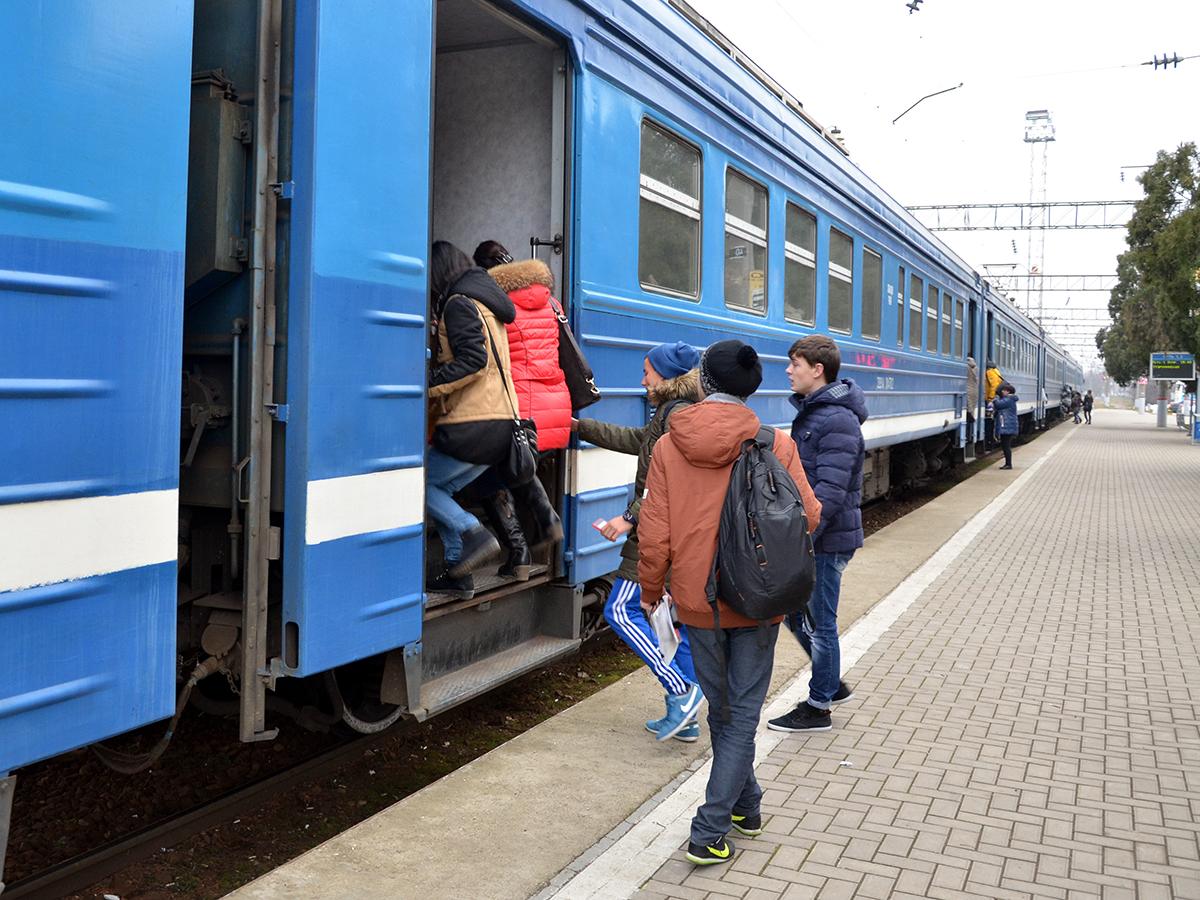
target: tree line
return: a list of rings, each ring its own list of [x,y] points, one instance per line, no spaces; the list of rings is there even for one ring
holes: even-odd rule
[[[1150,353],[1160,351],[1200,352],[1200,157],[1195,143],[1185,143],[1172,153],[1160,151],[1155,161],[1138,179],[1145,191],[1127,226],[1127,250],[1118,257],[1117,269],[1118,281],[1108,302],[1113,324],[1099,331],[1095,340],[1109,376],[1124,386],[1147,373]]]

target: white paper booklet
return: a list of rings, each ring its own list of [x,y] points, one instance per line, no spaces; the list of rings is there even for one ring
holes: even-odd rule
[[[669,597],[664,597],[663,601],[650,613],[649,620],[657,640],[660,654],[664,662],[670,664],[679,646],[679,639],[672,620],[671,611],[671,603]]]

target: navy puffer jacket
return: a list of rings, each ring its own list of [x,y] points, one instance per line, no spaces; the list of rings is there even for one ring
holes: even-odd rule
[[[996,427],[996,433],[1000,435],[1015,435],[1019,433],[1018,397],[1014,392],[1005,396],[997,396],[993,404]]]
[[[852,381],[843,379],[818,389],[808,396],[794,395],[790,400],[798,412],[792,426],[792,437],[799,449],[803,466],[813,491],[822,504],[821,523],[812,536],[816,553],[847,553],[864,546],[861,511],[864,446],[861,425],[868,417],[864,392]]]

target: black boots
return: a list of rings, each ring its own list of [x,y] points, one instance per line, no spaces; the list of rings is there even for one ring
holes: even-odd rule
[[[427,591],[431,593],[445,593],[458,600],[468,600],[474,597],[474,584],[473,577],[470,573],[456,578],[451,576],[448,570],[443,569],[440,573],[429,580],[426,586]]]
[[[513,504],[513,499],[506,489],[484,500],[483,506],[490,524],[503,546],[508,547],[508,558],[498,571],[499,576],[514,578],[522,582],[529,580],[532,568],[532,557]]]
[[[529,509],[533,516],[539,531],[539,537],[531,542],[536,546],[557,542],[563,539],[563,530],[561,520],[552,505],[540,480],[535,477],[526,484],[512,489],[512,493],[516,501]]]
[[[462,535],[462,552],[459,560],[449,564],[448,573],[451,578],[458,579],[469,574],[498,552],[500,548],[496,538],[483,526],[479,525],[470,529]]]

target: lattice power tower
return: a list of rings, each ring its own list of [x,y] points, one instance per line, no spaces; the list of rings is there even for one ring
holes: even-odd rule
[[[1027,254],[1027,271],[1032,274],[1044,275],[1046,231],[1049,221],[1049,208],[1047,204],[1048,162],[1048,145],[1055,140],[1055,130],[1048,110],[1027,111],[1024,141],[1030,145],[1030,227]],[[1043,294],[1039,280],[1037,295],[1037,319],[1040,325],[1043,317]],[[1033,293],[1027,293],[1026,308],[1032,313]]]

